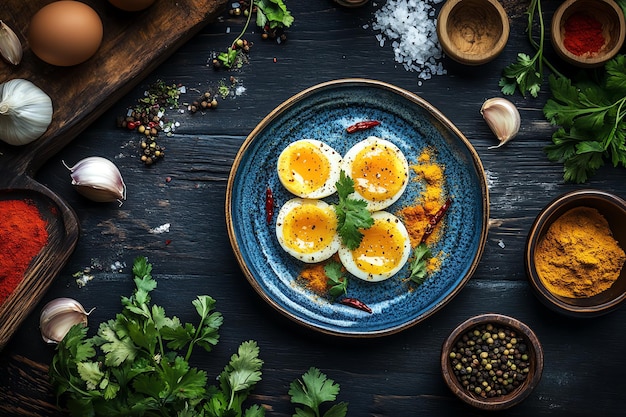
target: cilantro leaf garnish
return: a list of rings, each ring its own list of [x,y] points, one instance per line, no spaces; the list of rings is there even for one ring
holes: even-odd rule
[[[123,309],[114,318],[100,324],[96,336],[87,337],[88,329],[79,325],[73,326],[58,346],[49,371],[50,378],[58,399],[64,398],[71,416],[151,415],[200,416],[263,417],[265,410],[255,404],[244,411],[243,404],[249,393],[261,378],[262,361],[256,343],[252,341],[244,342],[219,376],[219,386],[210,385],[206,372],[190,366],[190,356],[196,346],[209,351],[217,344],[219,337],[218,331],[223,321],[222,315],[214,310],[216,300],[206,295],[197,297],[192,303],[199,317],[199,324],[181,323],[177,317],[167,317],[164,308],[151,304],[150,293],[158,286],[151,274],[152,266],[141,256],[134,261],[133,270],[135,289],[131,297],[121,297]]]
[[[311,367],[299,380],[293,381],[290,385],[289,393],[292,403],[303,405],[304,408],[296,408],[296,413],[293,417],[343,417],[347,415],[348,403],[342,402],[334,404],[322,415],[320,407],[324,402],[334,402],[340,390],[340,386],[330,379],[317,368]]]
[[[351,250],[357,249],[361,242],[363,235],[358,229],[367,229],[372,226],[374,222],[370,212],[367,209],[367,202],[363,200],[352,198],[351,196],[354,191],[354,181],[342,170],[340,174],[340,178],[336,185],[339,201],[335,206],[335,211],[337,216],[338,222],[337,230],[343,243]]]
[[[428,271],[427,270],[427,264],[428,260],[431,256],[430,250],[424,242],[415,247],[413,254],[413,257],[409,265],[410,274],[409,279],[418,284],[422,284],[426,280]]]
[[[330,287],[328,291],[331,297],[337,297],[343,294],[347,294],[347,287],[348,281],[344,274],[342,270],[342,264],[338,262],[332,261],[325,265],[324,268],[325,273],[328,278],[328,284]]]
[[[560,126],[552,135],[552,143],[544,149],[549,160],[564,163],[564,180],[577,183],[583,183],[608,161],[614,166],[626,166],[626,123],[623,119],[626,115],[626,56],[620,55],[605,64],[606,72],[591,80],[582,75],[575,81],[562,77],[550,76],[549,80],[552,96],[546,103],[543,110],[546,118],[554,125]]]

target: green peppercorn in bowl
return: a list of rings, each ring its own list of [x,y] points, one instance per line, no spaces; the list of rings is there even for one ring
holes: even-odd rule
[[[502,410],[515,406],[528,397],[540,381],[543,369],[543,349],[534,332],[525,324],[514,318],[499,314],[490,313],[472,317],[457,326],[446,339],[443,344],[441,354],[441,368],[444,381],[453,393],[464,402],[476,408],[484,410]]]

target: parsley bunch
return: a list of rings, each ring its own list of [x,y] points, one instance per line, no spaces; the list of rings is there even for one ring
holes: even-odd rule
[[[545,116],[552,124],[560,126],[553,134],[552,139],[553,143],[545,148],[548,159],[564,163],[564,180],[583,184],[600,167],[608,160],[615,166],[626,166],[626,120],[626,56],[620,55],[605,64],[606,72],[600,73],[596,81],[583,76],[575,82],[567,78],[550,76],[549,81],[553,96],[546,102],[543,110]]]
[[[336,185],[339,201],[335,206],[335,210],[338,220],[337,230],[343,243],[351,250],[357,249],[364,235],[358,230],[370,228],[374,222],[370,212],[367,209],[367,202],[363,200],[351,198],[351,196],[354,192],[354,181],[342,170],[340,174],[340,178]]]
[[[259,350],[254,341],[243,342],[219,377],[219,386],[208,386],[206,372],[190,366],[189,360],[195,346],[199,346],[209,351],[217,344],[219,337],[218,331],[223,322],[223,316],[214,310],[215,300],[207,295],[200,296],[192,302],[200,318],[197,327],[190,323],[182,324],[177,317],[167,317],[164,308],[150,303],[150,293],[158,285],[151,275],[152,267],[144,257],[134,260],[133,271],[136,288],[132,296],[120,298],[124,309],[115,318],[101,324],[95,336],[87,338],[87,328],[77,325],[72,328],[58,346],[49,371],[50,378],[58,399],[65,396],[70,414],[74,416],[227,416],[234,417],[243,416],[242,405],[249,392],[261,378],[262,361],[258,358]],[[246,411],[245,417],[262,417],[264,410],[255,405]]]
[[[291,402],[305,407],[296,409],[296,413],[292,417],[346,417],[349,403],[342,402],[333,404],[323,415],[321,411],[321,405],[326,402],[334,402],[340,390],[340,386],[330,379],[317,368],[311,367],[299,380],[293,381],[290,385],[289,394],[291,398]]]

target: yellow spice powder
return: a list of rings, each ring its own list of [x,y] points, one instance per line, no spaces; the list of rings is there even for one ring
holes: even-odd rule
[[[574,298],[590,297],[598,294],[609,288],[619,276],[626,259],[624,251],[613,237],[607,221],[596,209],[587,207],[580,207],[569,210],[551,225],[546,234],[537,246],[535,253],[535,265],[540,278],[546,287],[553,293],[560,296]]]

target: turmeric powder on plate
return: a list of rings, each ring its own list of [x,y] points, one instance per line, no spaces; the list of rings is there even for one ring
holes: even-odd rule
[[[591,297],[600,293],[611,287],[620,274],[626,258],[624,251],[613,237],[607,221],[596,209],[588,207],[578,207],[568,211],[556,220],[549,228],[546,234],[537,245],[534,258],[536,270],[543,284],[555,295],[572,298],[580,298]]]

